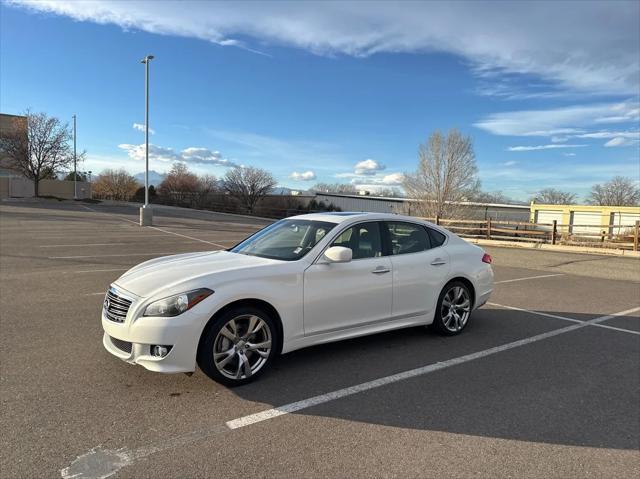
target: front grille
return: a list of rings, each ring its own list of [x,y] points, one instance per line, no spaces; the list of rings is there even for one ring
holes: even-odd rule
[[[125,321],[127,313],[131,305],[132,301],[123,297],[118,295],[114,289],[110,288],[107,293],[104,303],[105,314],[109,320],[119,323],[123,323]]]
[[[132,344],[131,342],[123,341],[113,337],[109,337],[113,345],[120,350],[128,354],[131,354],[132,350]]]

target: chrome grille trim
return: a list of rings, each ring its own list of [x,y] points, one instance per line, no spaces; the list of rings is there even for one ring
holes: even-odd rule
[[[112,286],[107,292],[103,306],[103,309],[107,318],[111,321],[119,323],[123,323],[125,320],[129,309],[132,303],[132,300],[125,297],[114,288]]]

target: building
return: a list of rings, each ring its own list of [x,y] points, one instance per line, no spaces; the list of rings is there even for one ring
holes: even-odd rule
[[[598,236],[605,232],[609,234],[619,234],[635,226],[636,221],[640,221],[640,206],[605,206],[536,204],[532,202],[530,206],[530,221],[534,223],[551,225],[555,222],[561,232],[576,235]]]
[[[389,213],[403,213],[406,202],[417,201],[405,198],[381,197],[358,195],[350,195],[316,192],[316,201],[331,204],[343,211],[355,211]],[[530,214],[529,205],[502,204],[471,202],[463,202],[462,205],[467,207],[466,216],[470,219],[488,219],[506,221],[520,221],[525,222],[529,221]]]
[[[0,113],[0,138],[12,137],[17,136],[22,137],[26,145],[27,142],[27,117]],[[15,168],[13,159],[0,149],[0,176],[6,177],[9,176],[22,176]]]
[[[0,149],[0,198],[21,197],[34,197],[34,185],[32,180],[24,176],[16,167],[13,159]],[[27,117],[0,113],[0,138],[19,136],[23,138],[26,146],[28,139],[27,124]],[[74,199],[74,181],[63,181],[55,179],[42,179],[39,184],[39,196],[51,196],[68,199]],[[91,184],[87,182],[77,182],[77,198],[91,198]],[[25,147],[25,156],[29,148]]]

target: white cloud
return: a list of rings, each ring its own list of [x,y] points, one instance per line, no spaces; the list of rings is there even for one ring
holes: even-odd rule
[[[637,145],[640,143],[638,140],[627,138],[620,136],[613,138],[604,144],[605,147],[612,147],[633,146]]]
[[[139,131],[144,132],[145,130],[145,125],[143,124],[134,122],[132,126],[135,129]],[[149,133],[151,134],[155,134],[155,130],[154,130],[151,128],[149,128]]]
[[[516,165],[519,162],[511,160],[509,161],[504,162],[504,166],[508,166],[507,167]]]
[[[378,172],[384,170],[386,167],[376,161],[371,159],[367,159],[359,162],[354,166],[354,171],[355,175],[374,175]]]
[[[205,148],[193,147],[186,148],[179,153],[175,152],[172,148],[157,146],[159,145],[149,144],[149,161],[170,162],[181,161],[186,163],[215,166],[231,167],[240,166],[228,159],[224,159],[219,152],[210,150]],[[138,161],[145,160],[145,145],[120,144],[118,147],[126,151],[130,159]]]
[[[316,178],[316,173],[310,170],[309,171],[301,172],[295,172],[295,171],[290,174],[289,178],[295,181],[308,181],[315,180]]]
[[[383,177],[381,182],[383,185],[392,186],[401,186],[403,182],[404,177],[402,173],[393,173]]]
[[[637,1],[603,2],[584,2],[558,1],[542,7],[538,2],[517,2],[506,8],[503,2],[414,2],[402,4],[402,8],[391,2],[255,2],[249,8],[234,2],[173,2],[125,2],[117,0],[82,2],[67,0],[8,0],[8,4],[21,5],[36,11],[66,15],[76,20],[117,25],[124,29],[138,29],[153,33],[197,38],[220,45],[248,48],[252,45],[285,45],[304,49],[317,54],[365,56],[381,52],[423,52],[436,51],[452,53],[468,60],[477,75],[490,78],[501,76],[534,75],[542,79],[543,86],[552,83],[563,89],[592,93],[636,94],[640,76],[639,57],[640,33],[637,27],[640,5]]]
[[[370,186],[374,185],[380,187],[397,187],[402,186],[404,175],[401,173],[392,173],[387,175],[371,176],[361,176],[355,177],[351,180],[351,184],[356,185],[361,187]]]
[[[574,148],[585,147],[588,145],[580,144],[545,144],[547,145],[525,146],[518,146],[508,147],[507,150],[512,152],[525,151],[532,151],[552,149],[569,148]]]
[[[563,153],[563,156],[567,157],[571,157],[576,156],[576,153],[570,152],[567,152]]]
[[[573,136],[586,133],[583,128],[605,122],[613,122],[611,118],[618,118],[620,123],[629,122],[636,122],[640,120],[640,115],[637,102],[630,102],[586,105],[579,105],[554,109],[544,110],[512,111],[492,114],[473,125],[495,135],[516,136],[538,136],[542,137],[559,136]]]
[[[622,132],[618,131],[601,131],[576,135],[574,137],[580,138],[584,138],[605,139],[621,137],[621,138],[634,139],[640,139],[640,131],[626,131]]]

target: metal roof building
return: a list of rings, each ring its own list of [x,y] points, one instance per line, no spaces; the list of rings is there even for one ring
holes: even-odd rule
[[[324,202],[326,204],[332,204],[344,211],[355,211],[389,213],[401,213],[402,204],[415,200],[404,198],[381,197],[358,195],[350,195],[316,192],[316,200]],[[460,204],[468,207],[469,215],[469,219],[486,219],[491,218],[497,220],[521,221],[525,222],[529,221],[530,213],[530,205],[524,205],[502,204],[470,202],[465,202]]]

